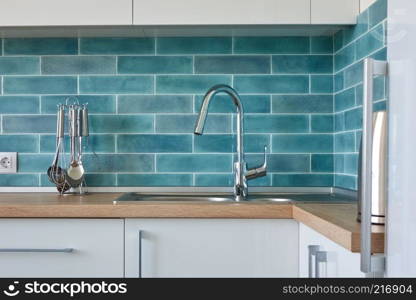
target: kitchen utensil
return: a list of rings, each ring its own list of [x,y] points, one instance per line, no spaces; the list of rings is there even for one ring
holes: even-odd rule
[[[58,180],[59,182],[60,180],[61,175],[62,177],[63,171],[58,165],[59,156],[60,152],[61,145],[61,141],[64,135],[64,107],[60,105],[58,108],[57,116],[57,120],[56,143],[56,149],[54,158],[52,163],[50,167],[48,168],[47,173],[49,179],[52,183],[57,184]]]
[[[84,172],[83,166],[79,163],[78,158],[79,160],[80,147],[79,143],[76,138],[79,137],[79,127],[81,126],[80,121],[80,111],[79,106],[71,105],[69,109],[70,131],[70,141],[71,161],[69,166],[66,172],[66,180],[72,188],[78,187],[82,183]]]

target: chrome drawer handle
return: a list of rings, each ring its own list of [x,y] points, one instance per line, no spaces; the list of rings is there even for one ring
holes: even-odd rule
[[[318,245],[309,245],[308,248],[308,277],[310,278],[314,278],[313,269],[313,258],[319,250],[320,246]]]
[[[51,248],[0,248],[0,253],[71,253],[75,250],[72,248],[55,248],[57,249]]]
[[[315,278],[321,278],[320,269],[319,267],[320,263],[326,263],[327,261],[327,252],[325,251],[318,251],[317,253],[316,251],[315,266]]]

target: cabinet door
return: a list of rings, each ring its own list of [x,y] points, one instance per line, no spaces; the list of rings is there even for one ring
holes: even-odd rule
[[[357,24],[357,17],[359,13],[359,0],[311,0],[311,24]]]
[[[254,24],[310,24],[310,0],[259,0],[255,1],[251,0],[176,0],[134,0],[134,25],[199,25]]]
[[[0,219],[0,277],[113,277],[124,277],[124,221],[119,219]]]
[[[326,255],[326,262],[322,262],[318,264],[320,277],[364,277],[364,274],[360,270],[360,254],[351,252],[330,240],[324,236],[307,226],[300,224],[299,227],[299,243],[300,247],[299,256],[299,273],[300,277],[308,277],[309,271],[309,255],[308,246],[313,245],[319,246],[319,251],[324,251]],[[315,273],[315,262],[316,256],[314,255],[310,258],[312,259],[311,269],[313,276]]]
[[[132,0],[0,0],[0,26],[47,26],[90,25],[132,25]]]
[[[298,224],[292,220],[252,220],[196,219],[126,219],[125,228],[125,263],[126,277],[298,277]]]

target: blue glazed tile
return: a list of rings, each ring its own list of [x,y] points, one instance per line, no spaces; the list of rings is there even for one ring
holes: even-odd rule
[[[338,187],[346,189],[356,190],[357,188],[357,178],[354,176],[343,175],[335,174],[334,184],[336,188],[337,187]]]
[[[335,154],[334,157],[334,172],[337,173],[344,173],[344,154]]]
[[[309,129],[309,120],[308,116],[304,115],[246,115],[245,132],[248,133],[290,133],[307,132]]]
[[[89,118],[90,132],[93,133],[147,133],[153,131],[153,115],[91,115]]]
[[[73,55],[78,53],[78,42],[76,38],[5,38],[4,41],[4,55]]]
[[[120,56],[118,59],[117,69],[119,74],[189,74],[193,72],[193,61],[191,56]]]
[[[112,172],[110,173],[119,172],[153,172],[155,168],[154,163],[154,154],[96,154],[98,155],[90,154],[84,154],[83,157],[83,163],[84,167],[87,171],[91,173],[98,172]]]
[[[374,78],[373,95],[373,100],[375,101],[383,99],[385,99],[386,95],[385,86],[385,77],[383,76],[379,76]]]
[[[39,113],[39,98],[36,96],[0,96],[0,109],[1,113],[8,114],[35,114]]]
[[[194,152],[199,153],[207,153],[211,152],[216,153],[229,153],[234,151],[235,146],[235,137],[229,134],[225,135],[209,134],[208,135],[194,136]]]
[[[372,55],[371,54],[371,58],[378,60],[385,60],[383,61],[387,60],[387,47],[384,47],[384,48],[378,51]]]
[[[310,156],[302,154],[267,154],[268,172],[306,172],[310,171]],[[248,168],[257,167],[263,163],[263,154],[247,154],[246,159]]]
[[[333,132],[334,126],[333,119],[333,115],[311,115],[311,131],[314,133],[328,133]]]
[[[362,125],[363,113],[362,108],[354,108],[356,109],[349,110],[345,112],[345,129],[348,130],[362,129]]]
[[[356,86],[355,90],[356,96],[355,95],[356,101],[356,105],[362,105],[363,101],[363,84],[360,84]]]
[[[234,85],[235,89],[241,93],[309,93],[309,76],[295,75],[292,76],[288,75],[272,75],[256,76],[243,75],[239,76],[234,76]]]
[[[60,96],[53,95],[48,96],[41,96],[41,113],[46,114],[55,114],[57,110],[57,104],[65,104],[67,99],[71,102],[76,99],[81,104],[88,104],[88,109],[89,113],[116,113],[116,95],[78,95],[74,96],[68,95],[58,95]]]
[[[368,16],[369,18],[368,10],[365,10],[364,12],[360,14],[357,18],[357,24],[358,25],[352,26],[344,30],[344,45],[348,44],[363,34],[368,31],[369,23]]]
[[[264,146],[267,146],[267,152],[270,152],[271,145],[270,144],[270,136],[267,134],[245,134],[244,137],[244,149],[246,153],[263,153],[264,151]],[[236,144],[234,141],[233,146],[233,151],[236,151]]]
[[[270,61],[271,60],[270,56],[195,56],[195,73],[200,74],[266,74],[271,72]]]
[[[128,187],[139,186],[154,186],[158,187],[169,186],[192,186],[192,174],[118,174],[117,176],[118,182],[118,186],[124,186]]]
[[[86,183],[87,187],[109,187],[116,186],[116,174],[111,173],[99,174],[93,174],[87,173],[85,176]]]
[[[379,101],[373,104],[375,105],[373,107],[374,111],[383,111],[387,109],[387,105],[386,101]]]
[[[343,30],[340,30],[334,34],[334,52],[336,52],[340,50],[343,46]]]
[[[42,58],[42,62],[41,66],[42,74],[97,74],[116,74],[116,57],[106,56],[47,56]]]
[[[150,94],[148,93],[153,93],[154,87],[154,83],[153,76],[81,76],[79,80],[80,87],[79,88],[81,93],[93,94],[114,93],[120,94],[141,93]]]
[[[369,22],[370,28],[374,27],[376,25],[387,18],[387,0],[377,0],[375,3],[370,6],[368,10],[369,12]]]
[[[37,174],[0,174],[0,186],[4,186],[15,187],[19,186],[22,187],[26,186],[29,187],[38,186],[39,184],[39,178]]]
[[[156,132],[163,133],[193,133],[197,116],[195,115],[156,115]],[[231,133],[231,115],[214,115],[210,114],[212,115],[208,115],[205,125],[204,133]]]
[[[317,36],[315,37],[311,37],[311,53],[316,54],[333,54],[333,37],[331,36]]]
[[[234,37],[234,52],[238,54],[246,53],[259,54],[305,54],[309,53],[310,47],[309,37]]]
[[[384,29],[383,24],[381,24],[369,32],[359,39],[357,40],[356,45],[356,58],[359,59],[366,57],[371,53],[378,49],[383,47],[384,45]]]
[[[344,173],[348,174],[357,175],[358,169],[358,154],[345,154],[344,157]]]
[[[100,38],[80,38],[80,54],[99,54],[112,55],[143,54],[154,54],[155,49],[154,46],[155,42],[153,38],[131,38],[113,37],[109,38],[104,37]]]
[[[335,71],[338,71],[353,63],[355,60],[355,50],[356,44],[354,43],[344,48],[336,54],[335,53],[334,59],[334,63]]]
[[[70,76],[60,76],[56,77],[50,76],[29,76],[21,77],[13,76],[3,77],[3,88],[4,94],[73,94],[77,93],[77,78]]]
[[[196,172],[200,173],[207,172],[231,172],[232,168],[232,155],[228,154],[175,154],[161,154],[156,157],[157,172]]]
[[[312,154],[311,157],[311,171],[314,172],[323,172],[332,173],[334,170],[334,158],[332,154]]]
[[[231,84],[231,77],[226,75],[178,75],[174,76],[164,75],[159,75],[156,79],[156,92],[164,94],[168,93],[177,94],[188,94],[199,93],[199,94],[207,92],[208,89],[217,84]]]
[[[118,112],[121,113],[189,113],[193,112],[193,103],[192,96],[188,95],[123,95],[118,97]]]
[[[8,152],[31,153],[38,152],[38,137],[34,135],[0,135],[0,151],[4,152]]]
[[[230,187],[234,185],[234,175],[232,174],[196,174],[195,179],[195,186],[210,187]]]
[[[349,132],[345,133],[338,133],[334,135],[334,149],[335,153],[346,152],[354,152],[355,150],[355,134],[352,132]]]
[[[33,116],[27,115],[25,116],[3,116],[3,132],[6,133],[56,133],[56,116]]]
[[[303,56],[297,55],[276,55],[272,57],[272,72],[275,74],[313,74],[332,73],[333,69],[333,55],[307,55]]]
[[[329,187],[333,185],[333,174],[273,174],[272,183],[273,186],[288,187]]]
[[[342,72],[338,72],[334,77],[334,92],[337,92],[342,90],[343,88],[344,90],[344,73]]]
[[[333,113],[333,95],[273,95],[272,98],[272,112],[275,113]]]
[[[358,152],[360,151],[362,139],[362,131],[356,131],[355,134],[355,151]]]
[[[333,149],[333,134],[302,134],[290,135],[286,134],[284,135],[272,135],[272,147],[273,153],[332,153]]]
[[[344,110],[353,107],[355,104],[355,91],[354,87],[349,89],[335,95],[334,101],[335,103],[335,112],[343,111]]]
[[[39,69],[40,61],[38,57],[0,57],[0,75],[22,75],[39,74]]]
[[[345,117],[343,112],[341,113],[336,113],[334,116],[335,119],[334,120],[335,132],[345,131]]]
[[[361,61],[349,67],[344,71],[344,80],[345,88],[347,88],[357,84],[363,81],[363,65]]]
[[[232,37],[162,37],[157,39],[157,54],[227,54],[231,53],[232,49]]]
[[[167,152],[171,153],[182,152],[192,152],[192,135],[172,135],[154,134],[134,135],[131,134],[127,135],[119,135],[117,139],[117,151],[124,153],[160,153]]]
[[[333,87],[334,83],[333,76],[331,75],[311,75],[311,93],[333,93]]]
[[[48,168],[51,164],[53,159],[53,155],[49,154],[45,155],[46,154],[19,154],[18,157],[18,172],[46,172]]]
[[[83,142],[83,153],[91,153],[93,152],[98,153],[102,152],[106,153],[110,153],[115,152],[115,136],[113,135],[99,134],[101,135],[90,135],[87,140]],[[47,153],[55,153],[55,144],[56,140],[55,135],[40,135],[40,152]],[[70,149],[69,148],[70,143],[67,135],[64,140],[65,152],[69,153]]]
[[[240,96],[244,109],[244,113],[270,113],[270,95],[242,95]],[[211,101],[209,107],[209,113],[236,113],[236,108],[230,97],[227,95],[216,95]],[[198,113],[202,104],[203,96],[198,94],[195,98],[195,104],[194,109]]]

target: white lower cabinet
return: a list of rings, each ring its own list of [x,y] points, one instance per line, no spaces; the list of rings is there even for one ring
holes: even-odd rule
[[[0,219],[0,277],[114,277],[124,277],[124,220],[119,219]]]
[[[299,245],[300,249],[299,254],[299,273],[300,277],[364,277],[364,273],[360,271],[360,253],[353,253],[332,241],[304,224],[299,224]]]
[[[226,219],[125,219],[125,271],[126,277],[298,277],[298,222],[291,220],[256,220]]]

